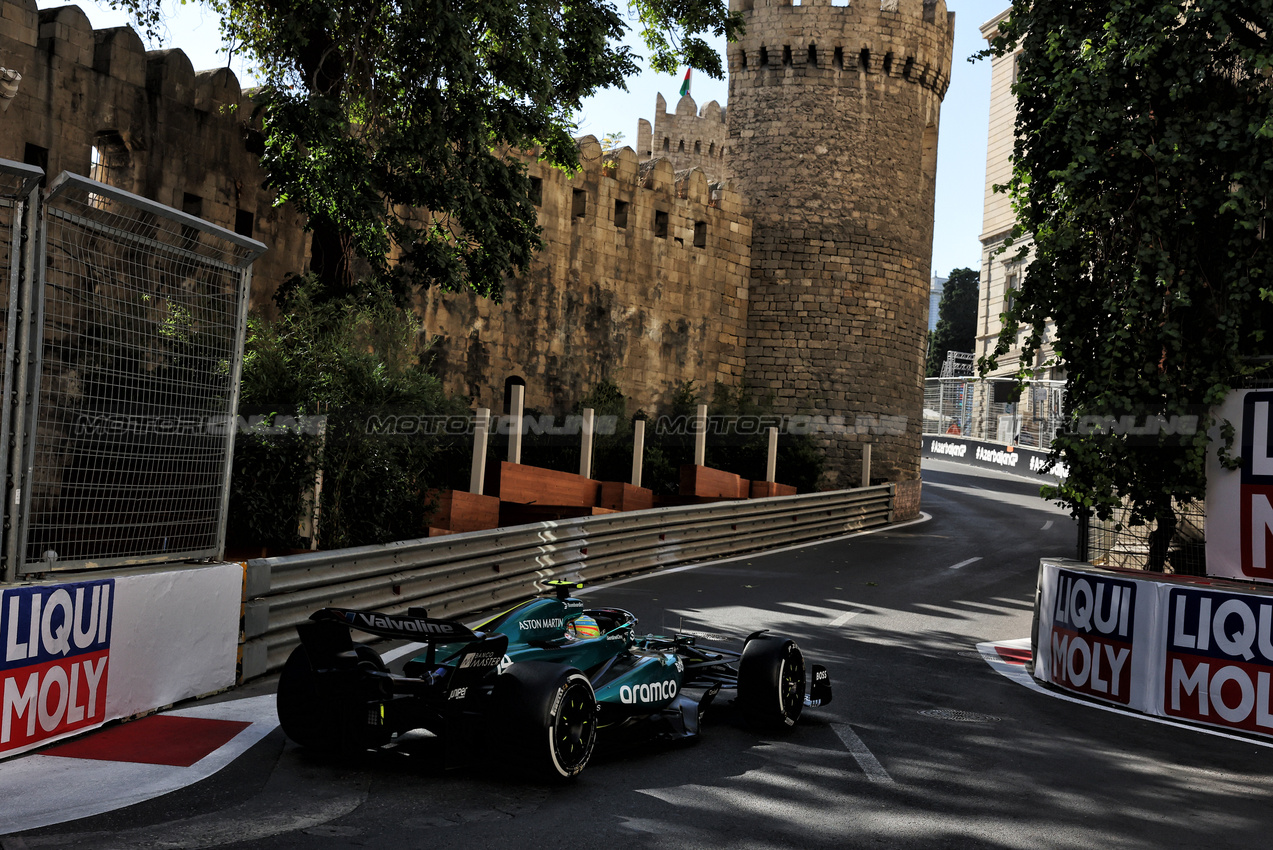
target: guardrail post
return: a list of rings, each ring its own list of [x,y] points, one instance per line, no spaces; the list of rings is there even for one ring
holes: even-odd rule
[[[508,462],[520,465],[523,429],[524,395],[525,389],[523,385],[518,384],[511,387],[510,411],[511,425],[509,437]]]
[[[768,427],[768,451],[766,481],[770,483],[776,482],[776,470],[778,443],[778,429],[775,427]]]
[[[474,439],[470,481],[470,492],[477,495],[483,494],[490,415],[490,408],[478,408],[475,417]]]
[[[698,404],[695,422],[695,435],[694,464],[698,466],[706,466],[705,457],[707,422],[707,404]]]
[[[579,475],[584,478],[590,478],[592,461],[595,415],[595,410],[591,408],[584,408],[582,412],[582,438]]]
[[[871,450],[872,444],[869,442],[863,442],[862,447],[861,480],[861,487],[870,487],[871,459]]]
[[[643,463],[645,424],[645,419],[636,419],[633,424],[634,428],[633,459],[632,464],[631,485],[641,487]]]

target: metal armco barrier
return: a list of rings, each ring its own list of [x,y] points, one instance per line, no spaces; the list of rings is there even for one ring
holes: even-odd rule
[[[400,613],[413,606],[426,607],[432,617],[458,617],[507,605],[536,593],[534,582],[553,577],[592,582],[622,574],[772,548],[885,525],[893,520],[894,485],[764,499],[733,501],[572,519],[341,550],[248,561],[241,681],[281,668],[297,641],[295,626],[320,607],[335,606]]]

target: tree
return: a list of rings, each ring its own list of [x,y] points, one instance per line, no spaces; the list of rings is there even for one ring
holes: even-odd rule
[[[223,35],[253,59],[262,84],[258,97],[265,136],[263,164],[280,202],[290,201],[306,216],[313,235],[312,268],[331,295],[349,289],[359,281],[388,281],[401,296],[414,288],[471,289],[481,295],[499,297],[505,274],[526,268],[540,243],[529,177],[515,152],[535,148],[553,165],[572,170],[579,165],[571,121],[583,98],[602,88],[619,86],[637,70],[633,53],[619,41],[629,27],[609,0],[520,0],[203,0],[222,16]],[[725,0],[628,0],[651,55],[650,66],[666,73],[685,63],[720,78],[721,58],[701,37],[707,32],[732,38],[741,26],[741,14],[729,12]],[[152,38],[160,20],[160,0],[111,0],[128,8]]]
[[[1272,0],[1105,0],[1099,3],[1016,0],[988,52],[1008,56],[1019,44],[1014,172],[1009,187],[1019,216],[1013,239],[1033,235],[1033,253],[995,353],[1004,354],[1021,321],[1032,326],[1021,362],[1030,363],[1048,317],[1057,324],[1056,350],[1067,368],[1067,400],[1076,426],[1058,435],[1050,457],[1068,465],[1066,482],[1049,491],[1076,514],[1106,517],[1126,498],[1134,525],[1154,522],[1147,567],[1162,569],[1178,505],[1204,496],[1209,409],[1252,369],[1250,357],[1270,352],[1265,330],[1273,326],[1268,280],[1273,266],[1273,245],[1266,238],[1266,209],[1273,187],[1273,53],[1268,38]]]
[[[939,318],[930,343],[926,373],[926,377],[939,377],[948,351],[973,353],[975,344],[978,294],[980,276],[978,271],[967,268],[952,269],[944,286],[938,309]]]

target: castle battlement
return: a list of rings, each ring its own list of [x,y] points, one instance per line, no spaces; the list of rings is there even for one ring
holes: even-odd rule
[[[637,153],[640,158],[646,160],[661,156],[671,160],[676,171],[699,166],[712,181],[721,180],[724,172],[724,161],[728,151],[728,129],[725,110],[715,101],[710,101],[699,110],[695,101],[689,94],[681,97],[674,112],[668,113],[666,99],[658,94],[653,127],[645,118],[638,121]]]
[[[746,34],[727,48],[730,75],[746,85],[808,84],[815,85],[854,85],[866,77],[897,78],[929,89],[943,97],[948,86],[955,13],[947,12],[944,0],[854,0],[848,5],[834,5],[827,0],[807,0],[796,6],[789,0],[731,0],[731,9],[744,12],[748,23]]]

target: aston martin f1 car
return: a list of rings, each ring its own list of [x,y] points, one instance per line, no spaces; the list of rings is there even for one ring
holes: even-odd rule
[[[538,777],[565,779],[579,774],[589,762],[600,731],[651,723],[657,734],[684,739],[696,737],[703,714],[722,690],[732,691],[746,721],[760,731],[780,731],[793,727],[805,706],[829,704],[832,690],[825,667],[806,664],[795,641],[761,631],[747,636],[741,651],[699,644],[697,634],[637,635],[635,615],[617,608],[590,608],[569,594],[576,583],[553,582],[552,592],[523,602],[471,629],[456,620],[429,618],[423,609],[410,608],[405,616],[331,608],[320,609],[298,627],[301,641],[282,669],[277,692],[278,715],[285,735],[304,747],[346,753],[382,747],[398,736],[421,728],[446,741],[453,751],[478,752],[492,748],[525,772]],[[406,663],[402,675],[391,673],[377,652],[352,640],[352,628],[381,637],[423,642],[424,652]]]

